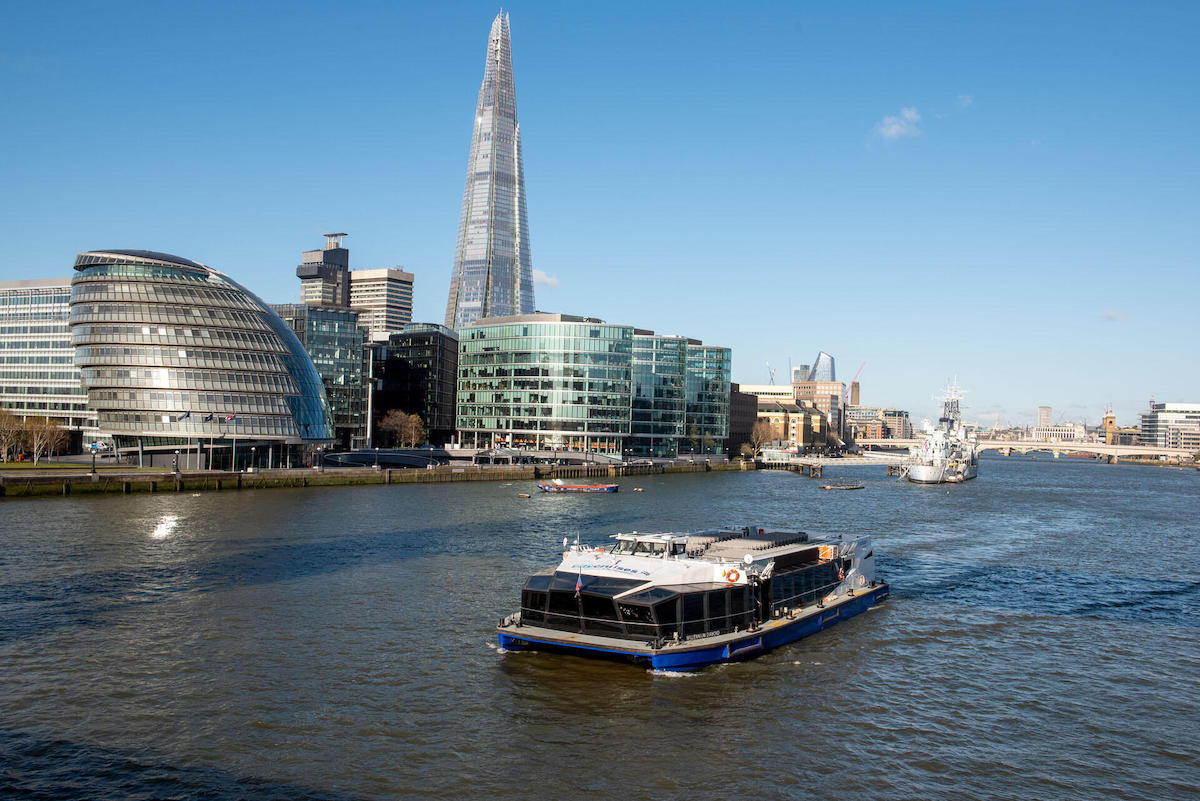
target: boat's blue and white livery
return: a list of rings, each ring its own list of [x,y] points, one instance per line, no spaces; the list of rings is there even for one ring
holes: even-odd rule
[[[817,537],[804,533],[747,526],[686,534],[617,534],[615,545],[601,549],[567,543],[559,566],[531,577],[522,591],[520,612],[502,620],[496,632],[503,649],[563,649],[585,654],[623,657],[659,670],[687,670],[753,656],[821,630],[865,610],[887,597],[889,588],[874,577],[874,556],[869,538]]]

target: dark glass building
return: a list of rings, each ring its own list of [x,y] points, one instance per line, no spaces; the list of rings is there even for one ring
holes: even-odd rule
[[[428,441],[436,446],[450,442],[455,430],[455,392],[458,362],[458,335],[452,330],[438,324],[416,323],[406,325],[401,332],[391,334],[386,342],[373,346],[372,373],[375,382],[372,406],[372,442],[377,445],[382,438],[378,424],[389,411],[398,410],[408,414],[418,414],[425,425]]]
[[[70,322],[76,362],[101,433],[112,434],[118,451],[167,454],[181,450],[180,466],[221,466],[230,464],[231,446],[239,439],[261,464],[283,464],[305,457],[311,447],[329,440],[332,434],[328,403],[317,371],[294,332],[266,303],[227,276],[200,263],[163,253],[137,250],[90,251],[77,256],[70,300]],[[190,462],[193,442],[196,446],[195,462]]]

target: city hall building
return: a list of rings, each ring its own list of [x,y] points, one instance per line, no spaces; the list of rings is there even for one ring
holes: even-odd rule
[[[332,433],[329,405],[315,365],[290,327],[261,299],[225,275],[202,264],[165,253],[136,250],[109,250],[81,253],[75,261],[70,300],[70,324],[75,357],[90,408],[96,412],[99,431],[111,435],[119,452],[143,463],[170,465],[174,457],[182,467],[244,467],[252,461],[263,466],[304,463],[315,445],[329,443]]]

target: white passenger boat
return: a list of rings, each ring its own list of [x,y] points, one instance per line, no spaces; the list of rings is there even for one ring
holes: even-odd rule
[[[655,669],[677,671],[751,657],[826,628],[867,609],[886,598],[890,588],[876,579],[873,552],[869,537],[819,537],[802,532],[746,526],[691,533],[616,534],[613,546],[595,548],[577,543],[566,546],[558,566],[530,577],[522,590],[520,611],[500,621],[497,631],[500,646],[506,650],[560,650],[628,659]]]

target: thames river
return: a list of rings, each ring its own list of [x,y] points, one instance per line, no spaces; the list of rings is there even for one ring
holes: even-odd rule
[[[108,798],[383,799],[387,798],[866,799],[1183,799],[1200,796],[1200,472],[1041,458],[984,459],[979,480],[956,486],[924,487],[887,479],[882,468],[827,468],[826,477],[862,479],[862,492],[824,492],[819,482],[782,471],[628,478],[617,495],[519,497],[533,482],[454,484],[2,500],[0,511],[0,798]],[[754,660],[683,675],[659,675],[631,665],[543,653],[498,653],[492,627],[515,608],[525,576],[557,560],[563,535],[600,545],[615,531],[678,530],[751,523],[873,535],[879,570],[893,587],[889,601],[866,614]]]

